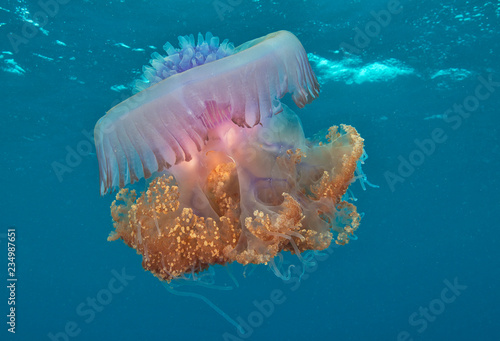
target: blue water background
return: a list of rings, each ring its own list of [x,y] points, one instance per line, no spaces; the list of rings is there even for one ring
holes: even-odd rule
[[[407,334],[415,340],[498,340],[500,315],[499,180],[500,159],[499,134],[500,87],[496,86],[459,124],[444,121],[444,113],[474,94],[481,77],[500,82],[500,4],[496,1],[401,1],[402,8],[359,52],[347,55],[340,48],[342,43],[355,46],[356,29],[365,30],[374,19],[371,13],[386,9],[388,1],[133,1],[71,1],[62,5],[37,33],[15,49],[7,37],[12,32],[22,37],[23,27],[41,8],[39,2],[3,0],[0,5],[1,180],[0,280],[3,288],[0,298],[0,340],[13,340],[81,340],[303,340],[395,340]],[[99,197],[98,166],[94,150],[70,167],[71,171],[58,178],[53,167],[55,161],[65,165],[69,150],[75,150],[105,111],[130,94],[130,86],[153,51],[160,51],[167,40],[177,46],[177,35],[210,31],[237,44],[283,29],[291,31],[301,40],[322,83],[320,98],[302,110],[293,107],[302,119],[307,136],[341,122],[355,126],[364,138],[369,158],[363,168],[371,182],[381,187],[362,190],[358,183],[352,186],[359,210],[365,214],[355,241],[334,251],[297,285],[285,284],[263,265],[244,279],[241,267],[232,268],[240,287],[229,291],[201,288],[188,289],[207,298],[233,319],[257,318],[247,336],[237,335],[235,328],[200,299],[173,295],[152,275],[141,268],[140,257],[122,243],[105,241],[112,228],[109,207],[113,196]],[[7,229],[12,225],[17,228],[16,334],[7,333]],[[429,139],[436,128],[442,129],[447,138],[393,186],[387,179],[390,173],[400,176],[400,163],[418,149],[414,141]],[[125,272],[134,278],[91,315],[78,312],[77,308],[104,292],[115,272]],[[254,302],[267,300],[278,291],[284,301],[260,320]],[[447,290],[443,302],[442,292],[454,281],[460,285],[456,295]],[[216,13],[220,2],[232,10]],[[421,309],[430,309],[425,318]]]

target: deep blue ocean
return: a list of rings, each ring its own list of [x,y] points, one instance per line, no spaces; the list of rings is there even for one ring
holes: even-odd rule
[[[337,1],[292,0],[288,1],[230,0],[187,1],[1,0],[0,5],[1,180],[2,188],[0,235],[0,340],[500,340],[500,197],[499,193],[500,145],[500,1],[341,0]],[[373,186],[363,190],[358,182],[351,185],[358,210],[364,214],[356,239],[345,246],[331,248],[316,257],[316,265],[305,268],[303,277],[285,283],[264,265],[246,270],[241,266],[213,267],[216,274],[229,279],[230,286],[199,286],[186,284],[169,291],[156,277],[142,269],[140,256],[121,241],[107,242],[107,236],[113,229],[109,207],[115,196],[99,194],[99,170],[91,133],[97,121],[108,109],[131,95],[132,82],[138,78],[153,52],[165,53],[162,47],[168,41],[177,46],[177,36],[208,31],[237,45],[279,30],[288,30],[298,37],[322,86],[319,98],[301,110],[285,98],[301,118],[306,136],[313,136],[332,125],[344,123],[354,126],[365,140],[366,159],[363,169]],[[9,259],[8,246],[15,247],[15,259]],[[239,334],[233,323],[239,324],[246,332]],[[288,259],[303,267],[296,257],[287,255]]]

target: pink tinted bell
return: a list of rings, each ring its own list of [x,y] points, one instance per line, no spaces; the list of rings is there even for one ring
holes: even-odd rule
[[[116,186],[122,187],[182,162],[191,160],[192,156],[200,151],[208,139],[209,131],[218,127],[221,123],[231,121],[238,126],[250,128],[260,123],[265,118],[283,111],[279,100],[287,93],[291,93],[294,102],[301,108],[319,95],[319,85],[308,61],[306,53],[299,40],[290,32],[280,31],[248,42],[236,48],[234,54],[169,77],[129,98],[111,109],[97,123],[95,129],[95,140],[100,172],[100,190],[103,195]]]

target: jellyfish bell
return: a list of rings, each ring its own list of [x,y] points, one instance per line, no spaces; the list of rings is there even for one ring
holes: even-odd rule
[[[114,240],[121,239],[142,255],[144,268],[166,282],[201,272],[216,264],[269,264],[277,276],[287,277],[273,259],[283,251],[289,251],[300,257],[301,251],[326,249],[334,239],[337,244],[347,244],[358,227],[360,218],[355,206],[345,199],[345,193],[352,182],[363,152],[363,140],[354,128],[346,125],[330,127],[324,142],[314,144],[305,137],[299,117],[279,100],[288,92],[299,109],[319,96],[319,86],[303,47],[291,32],[279,31],[243,44],[236,48],[226,41],[221,44],[212,35],[200,36],[196,45],[193,36],[180,37],[181,50],[166,44],[167,58],[155,53],[150,67],[144,68],[144,77],[136,86],[138,93],[111,109],[96,125],[95,137],[100,173],[101,195],[120,187],[111,208],[115,231],[107,239]],[[142,194],[125,186],[142,178],[153,178]]]
[[[319,85],[309,63],[304,49],[298,39],[291,32],[280,31],[244,44],[226,57],[172,75],[122,102],[110,110],[98,122],[95,128],[95,138],[100,170],[101,194],[105,194],[113,187],[123,187],[155,172],[164,170],[181,162],[191,160],[193,154],[199,153],[208,138],[208,131],[230,121],[241,127],[253,127],[264,119],[282,111],[280,100],[286,93],[291,93],[296,104],[301,107],[315,99],[319,92]]]

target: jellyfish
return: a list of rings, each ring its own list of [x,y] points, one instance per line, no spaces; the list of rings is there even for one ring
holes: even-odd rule
[[[352,125],[331,126],[323,141],[311,141],[305,137],[299,116],[280,100],[288,93],[299,109],[318,98],[319,86],[301,42],[290,32],[279,31],[237,46],[210,35],[179,37],[180,48],[165,44],[166,57],[155,53],[143,76],[134,86],[136,94],[111,109],[95,125],[95,139],[100,175],[101,195],[119,189],[111,206],[114,229],[107,240],[122,240],[142,256],[142,266],[163,281],[194,277],[216,264],[224,265],[235,262],[242,264],[267,264],[277,276],[284,278],[285,274],[275,262],[274,258],[287,251],[298,256],[309,250],[325,250],[333,242],[344,246],[354,237],[360,221],[360,214],[349,199],[348,188],[357,178],[365,178],[359,167],[364,160],[363,140]],[[140,193],[127,186],[145,178],[148,186]]]

